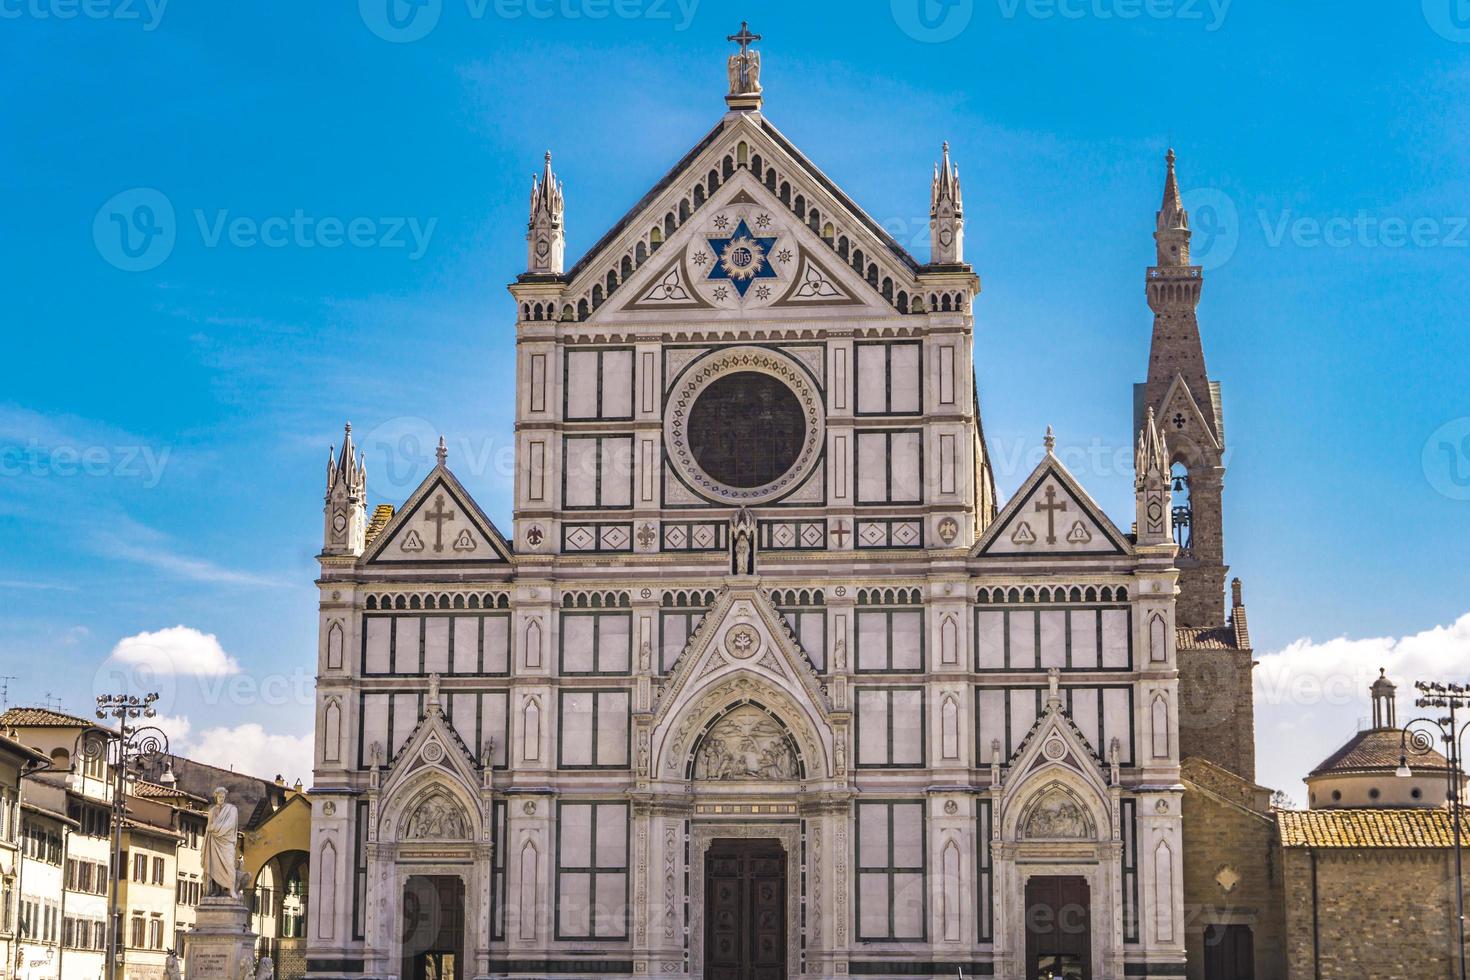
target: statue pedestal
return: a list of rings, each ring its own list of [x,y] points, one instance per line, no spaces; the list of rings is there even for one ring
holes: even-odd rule
[[[250,929],[250,909],[240,900],[223,897],[206,897],[198,905],[195,928],[183,936],[184,980],[240,980],[254,977],[254,959],[257,937]]]

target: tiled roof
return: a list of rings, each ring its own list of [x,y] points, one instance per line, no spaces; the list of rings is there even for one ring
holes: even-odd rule
[[[182,800],[200,803],[208,803],[204,798],[177,788],[139,779],[130,784],[130,794],[143,799],[174,800]]]
[[[1402,732],[1397,729],[1370,729],[1358,733],[1311,772],[1311,776],[1365,772],[1395,771],[1405,753]],[[1424,755],[1406,752],[1411,769],[1443,772],[1448,769],[1447,759],[1437,751],[1432,749]]]
[[[1228,626],[1221,627],[1176,627],[1176,645],[1182,649],[1236,649],[1234,630]]]
[[[1278,828],[1282,847],[1342,848],[1447,848],[1453,846],[1453,834],[1449,811],[1438,808],[1417,809],[1353,809],[1306,811],[1283,810],[1277,812]]]
[[[365,532],[365,545],[370,544],[395,515],[395,507],[390,504],[378,504],[369,520]]]
[[[77,726],[96,727],[97,721],[63,713],[46,708],[26,707],[17,707],[6,710],[0,717],[0,728],[23,727],[73,727]]]

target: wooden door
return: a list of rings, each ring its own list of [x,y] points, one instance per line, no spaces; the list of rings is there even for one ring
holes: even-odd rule
[[[405,885],[403,899],[402,977],[406,980],[465,980],[469,975],[464,960],[465,888],[463,879],[457,876],[413,876]]]
[[[1255,980],[1253,936],[1250,927],[1243,925],[1213,925],[1206,928],[1204,954],[1205,980]]]
[[[1029,878],[1026,888],[1026,925],[1027,931],[1026,980],[1091,980],[1090,889],[1084,878],[1055,876]]]
[[[714,840],[706,856],[705,980],[786,980],[786,855],[779,842],[772,840]]]

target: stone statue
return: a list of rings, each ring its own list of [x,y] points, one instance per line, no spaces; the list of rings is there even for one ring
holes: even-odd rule
[[[164,968],[164,976],[165,980],[180,980],[180,970],[178,960],[174,950],[169,950],[166,957]]]
[[[785,731],[768,716],[757,708],[745,707],[730,713],[713,728],[703,742],[696,763],[695,778],[714,781],[732,781],[747,780],[780,781],[794,779],[798,770],[796,757]]]
[[[274,970],[273,961],[270,956],[262,956],[259,961],[255,976],[256,980],[274,980]]]
[[[239,851],[239,828],[238,809],[227,801],[227,790],[219,786],[214,792],[214,803],[207,812],[207,823],[202,848],[203,869],[210,895],[219,895],[238,900],[240,896],[236,874]]]
[[[1061,790],[1054,790],[1045,796],[1028,817],[1024,830],[1024,837],[1030,839],[1073,840],[1090,837],[1088,821],[1078,805]]]
[[[761,61],[759,51],[747,50],[730,56],[728,63],[728,70],[731,95],[741,95],[760,94],[762,90],[760,79]]]

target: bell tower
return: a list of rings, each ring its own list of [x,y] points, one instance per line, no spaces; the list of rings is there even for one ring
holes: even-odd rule
[[[1170,149],[1162,205],[1156,216],[1156,264],[1147,271],[1147,297],[1154,319],[1147,382],[1135,386],[1135,431],[1143,430],[1145,413],[1152,411],[1164,440],[1173,495],[1173,531],[1179,547],[1180,595],[1177,610],[1179,626],[1218,627],[1225,625],[1224,590],[1228,568],[1224,561],[1222,509],[1224,433],[1219,384],[1208,377],[1197,314],[1203,283],[1203,269],[1190,263],[1191,230],[1177,180],[1174,151]]]

